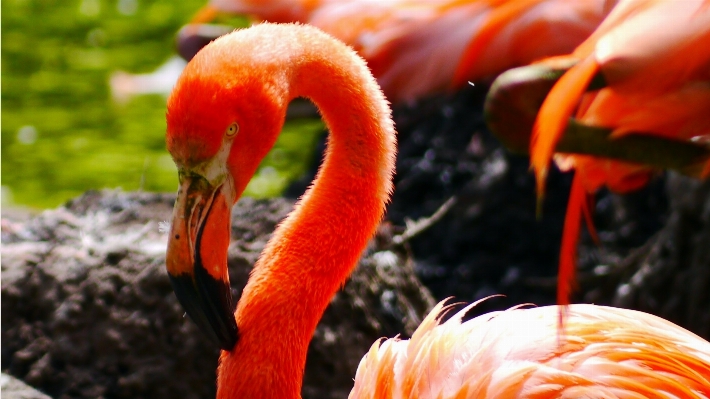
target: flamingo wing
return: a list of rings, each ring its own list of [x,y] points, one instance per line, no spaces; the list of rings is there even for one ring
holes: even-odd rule
[[[393,339],[375,343],[360,363],[350,398],[592,398],[710,398],[710,343],[664,319],[638,311],[591,305],[571,305],[568,312],[567,335],[559,342],[556,333],[559,306],[509,310],[491,313],[463,322],[464,314],[473,304],[457,313],[444,323],[437,322],[448,309],[443,302],[437,305],[409,340]]]

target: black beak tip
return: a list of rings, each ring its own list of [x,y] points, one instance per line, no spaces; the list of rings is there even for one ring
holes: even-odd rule
[[[192,320],[197,324],[201,331],[224,350],[232,350],[238,341],[238,330],[235,318],[230,287],[228,282],[218,281],[210,276],[201,268],[195,268],[195,277],[186,274],[175,276],[169,274],[174,291],[179,301]]]

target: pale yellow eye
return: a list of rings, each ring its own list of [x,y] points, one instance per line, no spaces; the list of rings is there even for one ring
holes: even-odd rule
[[[225,136],[231,137],[237,134],[239,130],[239,127],[237,123],[232,123],[227,129],[225,133],[227,135]]]

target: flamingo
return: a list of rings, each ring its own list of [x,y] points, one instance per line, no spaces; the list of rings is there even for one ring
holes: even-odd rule
[[[411,100],[434,93],[458,88],[470,80],[478,81],[490,78],[511,67],[520,66],[544,57],[568,53],[592,33],[610,9],[610,0],[316,0],[212,0],[179,35],[178,42],[188,59],[194,51],[194,34],[198,34],[197,24],[212,20],[218,11],[234,14],[249,14],[258,21],[281,22],[302,22],[315,26],[350,45],[365,59],[388,99],[394,103]],[[469,43],[480,35],[487,36],[486,46],[474,46]]]
[[[561,65],[573,65],[551,89],[540,109],[534,127],[530,148],[532,168],[535,172],[539,199],[542,195],[549,163],[570,117],[574,114],[578,123],[610,129],[610,146],[615,139],[635,134],[641,134],[681,141],[690,141],[697,137],[710,134],[710,27],[710,0],[621,0],[595,32],[570,55],[543,60],[542,64],[555,68]],[[574,282],[576,248],[582,215],[589,221],[590,196],[604,185],[617,192],[633,191],[646,184],[654,170],[650,166],[584,155],[558,155],[556,159],[563,169],[575,169],[561,247],[558,292],[558,303],[567,305]],[[710,172],[710,161],[706,160],[703,174]],[[702,164],[696,164],[694,170],[703,170]],[[602,87],[593,87],[602,81]]]
[[[223,36],[205,47],[186,67],[168,100],[166,144],[179,170],[179,188],[172,219],[165,263],[177,296],[192,319],[222,347],[217,382],[217,398],[299,398],[308,344],[328,303],[347,278],[381,220],[392,190],[396,139],[388,104],[363,60],[347,46],[312,26],[289,24],[261,24]],[[441,302],[426,318],[410,340],[377,341],[360,363],[350,398],[486,398],[657,397],[710,398],[710,343],[660,318],[640,312],[589,305],[571,305],[565,336],[556,336],[557,306],[495,312],[464,322],[465,308],[443,324],[440,318],[450,307]],[[331,133],[324,161],[313,183],[286,219],[279,225],[258,260],[233,312],[226,258],[230,232],[230,209],[279,133],[289,101],[299,95],[314,101]]]

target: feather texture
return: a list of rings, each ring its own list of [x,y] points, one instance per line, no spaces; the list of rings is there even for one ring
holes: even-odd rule
[[[706,399],[710,397],[710,343],[663,319],[638,311],[591,305],[573,305],[569,306],[565,337],[559,342],[556,333],[559,307],[519,308],[486,314],[462,323],[463,316],[475,303],[461,310],[444,323],[437,322],[449,308],[442,301],[431,312],[409,340],[393,339],[375,343],[359,365],[350,399],[379,398],[568,398],[671,398]]]
[[[523,65],[541,58],[570,52],[589,35],[609,11],[608,0],[325,0],[211,0],[211,8],[231,13],[250,14],[258,21],[307,23],[317,27],[350,45],[364,57],[389,100],[393,102],[411,100],[433,93],[459,87],[468,81],[491,78],[509,68]],[[201,14],[198,20],[203,21],[210,12]]]

